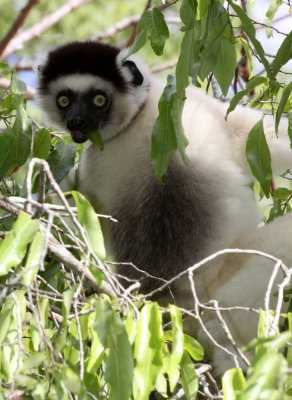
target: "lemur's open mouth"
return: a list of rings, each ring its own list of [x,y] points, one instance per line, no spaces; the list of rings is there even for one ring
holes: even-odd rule
[[[82,132],[77,130],[75,131],[71,131],[71,136],[74,142],[78,143],[82,143],[88,140],[87,136]]]

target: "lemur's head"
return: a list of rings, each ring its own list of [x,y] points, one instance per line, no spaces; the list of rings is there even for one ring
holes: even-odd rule
[[[126,51],[106,44],[86,41],[88,42],[75,42],[67,44],[49,52],[45,61],[39,68],[39,84],[38,88],[40,105],[51,121],[63,129],[70,131],[72,137],[75,142],[80,143],[87,141],[86,133],[97,129],[101,131],[102,140],[106,142],[116,136],[126,128],[141,109],[147,100],[149,81],[149,74],[147,68],[140,59],[134,56],[124,59]]]

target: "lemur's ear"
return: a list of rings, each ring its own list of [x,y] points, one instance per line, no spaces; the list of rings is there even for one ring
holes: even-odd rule
[[[124,62],[123,60],[122,66],[127,68],[130,73],[132,77],[131,84],[134,86],[139,86],[143,84],[144,78],[142,74],[134,62],[130,60],[125,60]]]

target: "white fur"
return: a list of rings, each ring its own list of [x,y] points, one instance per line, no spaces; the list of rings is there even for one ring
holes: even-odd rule
[[[190,171],[194,170],[206,179],[210,196],[220,213],[215,216],[213,229],[216,233],[216,239],[205,245],[204,257],[220,249],[235,247],[256,249],[269,252],[282,259],[288,265],[292,265],[292,255],[290,240],[292,236],[292,217],[288,215],[261,229],[257,229],[260,218],[252,192],[247,186],[253,178],[245,157],[245,143],[250,130],[261,117],[261,113],[247,108],[239,107],[225,119],[227,104],[223,104],[213,99],[197,89],[189,89],[183,115],[183,124],[189,143],[187,154],[191,162]],[[101,131],[103,140],[107,142],[103,151],[91,143],[83,155],[80,167],[80,188],[99,212],[101,207],[109,213],[116,209],[121,198],[126,194],[131,204],[131,197],[141,190],[145,181],[155,179],[150,158],[151,135],[153,124],[158,115],[157,104],[163,89],[162,84],[150,75],[146,66],[136,57],[131,57],[145,77],[142,86],[133,87],[126,93],[119,93],[109,81],[94,76],[77,74],[60,78],[50,85],[50,91],[41,101],[43,107],[54,122],[65,128],[56,111],[55,98],[56,92],[65,87],[77,90],[85,90],[90,87],[96,87],[113,94],[115,112],[106,128]],[[194,277],[200,299],[204,302],[213,298],[219,300],[222,306],[243,305],[250,307],[263,307],[265,294],[273,265],[271,262],[258,256],[227,256],[220,258],[198,270]],[[292,156],[287,135],[287,121],[280,123],[279,138],[275,136],[272,118],[266,117],[264,121],[266,137],[271,149],[274,173],[278,173],[292,167]],[[236,312],[224,314],[235,340],[240,346],[256,335],[257,317],[243,312]],[[233,365],[232,358],[218,348],[211,346],[193,319],[186,324],[190,332],[196,335],[207,347],[207,357],[211,357],[218,373]],[[206,324],[213,336],[231,351],[233,350],[214,314],[205,313]],[[179,296],[178,302],[185,307],[194,308],[194,301],[187,278],[177,284]],[[126,81],[130,82],[131,78],[129,70],[121,64],[126,53],[121,52],[117,59],[117,65]],[[173,162],[178,165],[182,162],[177,154]],[[133,118],[147,98],[146,103],[137,117]],[[110,250],[111,244],[105,236],[107,250]]]
[[[248,185],[253,178],[245,157],[245,143],[250,129],[261,117],[261,113],[247,108],[239,107],[225,120],[227,106],[205,95],[201,90],[191,89],[183,113],[183,124],[189,143],[187,154],[191,162],[190,168],[208,175],[208,183],[213,182],[211,186],[213,200],[222,211],[213,229],[217,231],[217,239],[206,245],[205,256],[222,249],[231,247],[248,248],[270,252],[292,264],[292,256],[289,243],[292,236],[292,223],[287,222],[290,216],[281,219],[265,228],[257,229],[260,218],[253,194]],[[102,204],[109,213],[115,209],[124,193],[128,193],[129,202],[147,176],[153,174],[150,158],[150,147],[152,127],[157,115],[157,103],[163,88],[159,81],[151,77],[149,100],[139,116],[124,133],[108,143],[102,152],[92,144],[85,152],[80,170],[80,189],[94,205]],[[274,263],[257,256],[234,256],[226,267],[224,263],[229,261],[228,257],[220,258],[211,264],[205,266],[195,274],[195,280],[201,300],[219,299],[221,306],[242,305],[249,307],[263,307],[265,293]],[[273,169],[278,172],[292,167],[292,153],[286,133],[287,125],[283,121],[277,140],[272,126],[273,122],[269,117],[265,121],[267,138],[273,158]],[[245,312],[238,311],[224,315],[238,344],[243,345],[256,335],[258,316]],[[187,325],[188,331],[198,337],[207,349],[206,354],[213,362],[218,375],[234,365],[233,359],[220,349],[212,346],[193,319]],[[231,351],[233,350],[214,314],[210,317],[207,312],[206,324],[214,338]],[[179,303],[185,307],[194,308],[194,303],[188,280],[178,281]],[[136,181],[135,187],[128,188],[126,183]],[[223,271],[224,279],[218,279],[218,271]],[[106,242],[109,251],[112,243]],[[176,162],[181,163],[180,158],[176,156]]]

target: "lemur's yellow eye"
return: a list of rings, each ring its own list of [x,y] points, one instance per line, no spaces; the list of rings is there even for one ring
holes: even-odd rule
[[[94,104],[98,107],[101,107],[105,105],[106,101],[106,97],[104,95],[100,94],[99,94],[95,96],[93,100]]]
[[[63,95],[61,95],[61,96],[57,98],[57,102],[59,106],[64,108],[68,106],[69,104],[69,98],[67,96]]]

